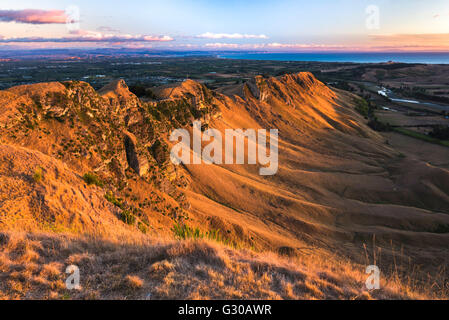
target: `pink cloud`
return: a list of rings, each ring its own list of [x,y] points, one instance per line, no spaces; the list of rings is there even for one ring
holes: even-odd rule
[[[101,26],[97,28],[97,31],[104,32],[119,32],[119,30],[113,28],[108,26]]]
[[[295,43],[291,44],[279,43],[270,43],[266,45],[266,46],[270,48],[278,48],[299,49],[341,49],[346,47],[344,45],[340,45],[314,44],[301,44]]]
[[[231,34],[225,33],[215,33],[207,32],[196,36],[197,38],[214,39],[268,39],[267,35],[262,34],[258,35],[250,34],[245,34],[235,33]]]
[[[167,42],[175,40],[167,35],[160,36],[144,35],[116,34],[107,34],[100,32],[81,30],[71,31],[69,36],[55,38],[35,37],[12,37],[8,38],[0,36],[0,43],[80,43],[84,42],[97,43],[107,43],[152,42]]]
[[[307,44],[285,43],[269,43],[247,44],[223,43],[208,43],[204,45],[205,48],[224,49],[229,49],[256,50],[260,49],[261,50],[271,49],[276,50],[319,50],[336,50],[345,49],[348,47],[341,45],[337,45],[315,44]]]
[[[228,43],[208,43],[204,45],[207,48],[236,48],[234,49],[243,47],[241,46],[243,45]]]
[[[449,34],[445,33],[441,33],[439,34],[401,34],[379,35],[371,35],[370,37],[373,42],[377,45],[383,45],[406,46],[418,46],[441,47],[449,47]]]
[[[33,24],[64,24],[67,22],[75,22],[69,20],[64,10],[51,10],[47,11],[45,10],[27,9],[24,10],[0,10],[0,22],[11,22]]]
[[[428,34],[426,35],[381,35],[371,36],[369,42],[363,43],[343,45],[339,44],[317,44],[295,43],[275,43],[242,44],[228,43],[208,43],[198,48],[221,50],[260,50],[272,52],[347,52],[355,51],[360,52],[381,52],[390,51],[394,52],[421,51],[449,51],[449,42],[445,39],[449,39],[449,34]]]

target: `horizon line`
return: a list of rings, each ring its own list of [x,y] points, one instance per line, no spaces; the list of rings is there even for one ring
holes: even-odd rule
[[[224,49],[222,50],[192,49],[154,48],[140,48],[118,47],[105,47],[101,48],[97,47],[72,47],[66,48],[62,47],[56,48],[0,48],[0,52],[13,51],[78,51],[138,51],[152,53],[150,52],[158,53],[162,52],[181,53],[196,53],[194,52],[203,53],[239,53],[262,54],[266,53],[269,54],[340,54],[344,53],[355,54],[376,54],[374,53],[385,54],[412,53],[442,54],[446,53],[449,54],[449,48],[445,50],[365,50],[294,50],[290,51],[286,50],[260,50],[256,49],[246,50],[228,50]]]

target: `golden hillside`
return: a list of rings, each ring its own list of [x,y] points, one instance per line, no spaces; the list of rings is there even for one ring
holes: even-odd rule
[[[448,274],[440,267],[448,264],[449,222],[449,171],[401,154],[390,146],[384,137],[370,129],[354,108],[357,97],[325,86],[308,72],[272,78],[257,77],[247,83],[211,91],[202,84],[189,80],[179,85],[154,89],[159,101],[143,102],[130,92],[123,81],[116,81],[97,92],[84,82],[50,83],[22,86],[0,91],[0,232],[2,283],[0,290],[3,297],[90,298],[291,298],[295,299],[409,298],[440,297],[448,293],[442,286]],[[191,129],[191,122],[198,118],[210,129],[279,129],[279,170],[275,176],[259,176],[259,165],[173,165],[169,159],[169,133],[176,128]],[[93,277],[79,293],[68,292],[63,285],[64,267],[74,263]],[[384,274],[382,290],[375,292],[364,291],[365,267],[376,262]],[[199,230],[208,240],[173,242],[175,225]],[[435,285],[424,282],[427,273],[433,275]],[[47,255],[51,247],[56,247],[54,256]]]

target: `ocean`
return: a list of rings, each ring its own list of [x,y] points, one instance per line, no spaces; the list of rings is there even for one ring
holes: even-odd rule
[[[423,52],[415,53],[411,52],[405,53],[383,53],[379,52],[373,53],[245,53],[242,52],[238,53],[225,53],[217,55],[221,58],[232,59],[265,60],[282,61],[303,61],[326,62],[343,62],[366,63],[378,63],[391,61],[395,62],[410,63],[435,64],[449,64],[449,52],[427,53]]]

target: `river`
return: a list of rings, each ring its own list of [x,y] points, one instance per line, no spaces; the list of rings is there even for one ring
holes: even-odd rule
[[[393,91],[383,87],[379,87],[378,94],[386,97],[390,100],[394,102],[407,103],[415,104],[419,106],[420,105],[437,109],[443,111],[449,111],[449,106],[437,104],[436,103],[426,102],[416,100],[404,99],[397,96]]]

